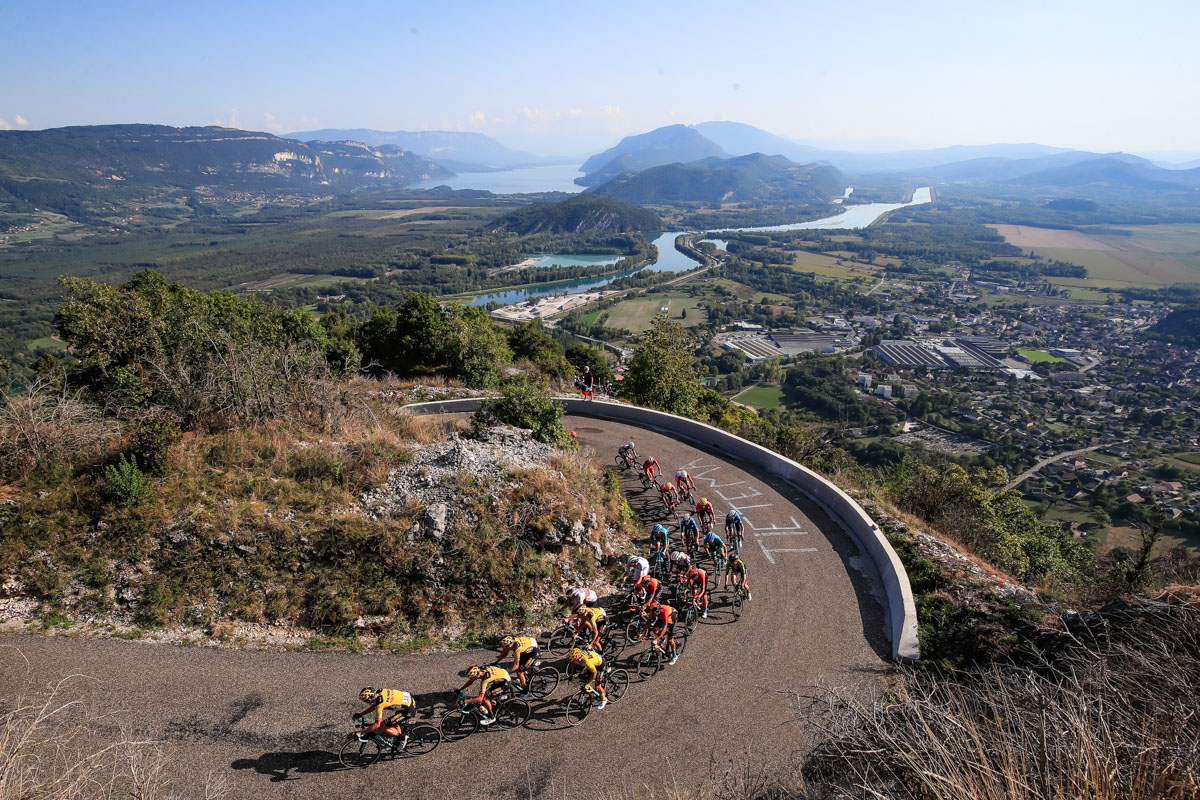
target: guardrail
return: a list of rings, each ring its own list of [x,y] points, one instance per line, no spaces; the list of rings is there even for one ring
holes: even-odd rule
[[[868,558],[884,591],[888,634],[894,661],[916,661],[919,657],[916,611],[908,576],[899,558],[877,525],[855,501],[833,483],[802,465],[771,450],[707,424],[668,413],[626,404],[570,398],[560,398],[566,413],[616,421],[662,431],[764,468],[818,503],[843,527]],[[479,407],[479,398],[418,403],[406,407],[420,413],[472,412]]]

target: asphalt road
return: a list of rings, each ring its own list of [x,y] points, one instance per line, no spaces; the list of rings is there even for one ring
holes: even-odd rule
[[[867,579],[858,572],[858,551],[843,531],[813,504],[754,467],[715,456],[648,430],[577,416],[566,420],[595,458],[611,463],[617,445],[633,437],[640,453],[654,455],[668,472],[686,466],[721,514],[732,504],[741,508],[748,523],[744,553],[754,598],[738,622],[716,607],[695,633],[679,663],[645,682],[632,684],[626,697],[571,729],[561,719],[568,690],[562,685],[550,700],[536,704],[526,729],[480,732],[460,742],[445,742],[427,757],[384,761],[365,770],[341,770],[335,757],[363,684],[407,689],[417,695],[422,714],[436,722],[465,666],[492,658],[478,651],[407,656],[357,655],[348,653],[243,651],[115,640],[30,636],[0,636],[0,697],[8,700],[28,685],[41,688],[71,673],[90,676],[76,684],[82,695],[113,715],[100,731],[115,736],[121,721],[158,740],[178,771],[178,787],[193,797],[209,773],[227,778],[231,797],[344,798],[393,792],[416,798],[547,798],[614,793],[640,786],[695,787],[729,765],[760,770],[791,762],[808,747],[791,692],[819,684],[868,688],[888,670],[882,610]],[[627,474],[621,478],[634,506],[653,520],[658,499]],[[15,646],[31,664],[28,671]]]

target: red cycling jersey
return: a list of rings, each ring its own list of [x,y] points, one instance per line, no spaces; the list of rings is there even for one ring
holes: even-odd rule
[[[706,513],[715,517],[715,510],[711,502],[705,503],[697,503],[696,508],[696,514],[701,515]]]
[[[666,605],[661,605],[653,615],[652,620],[655,626],[661,628],[667,627],[673,620],[674,609]]]
[[[694,566],[687,574],[687,578],[688,582],[698,586],[702,592],[706,584],[706,573],[704,570]]]
[[[660,581],[647,575],[638,580],[635,584],[635,588],[639,588],[645,590],[648,597],[654,597],[660,592]]]

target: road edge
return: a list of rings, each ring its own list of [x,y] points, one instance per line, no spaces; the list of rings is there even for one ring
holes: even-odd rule
[[[868,557],[884,590],[885,597],[886,633],[891,644],[892,660],[902,662],[919,661],[918,621],[910,583],[904,566],[881,530],[864,510],[846,493],[830,481],[804,466],[769,449],[707,424],[676,415],[642,407],[606,401],[558,398],[567,414],[601,418],[668,432],[695,443],[712,448],[730,456],[761,466],[819,504],[851,537]],[[462,413],[476,411],[480,402],[479,397],[408,404],[405,408],[418,413]]]

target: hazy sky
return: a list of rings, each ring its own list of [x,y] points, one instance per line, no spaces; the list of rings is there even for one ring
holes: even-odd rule
[[[1026,142],[1109,151],[1200,151],[1200,0],[1129,2],[853,0],[741,2],[520,2],[233,2],[0,0],[0,128],[29,128],[104,123],[220,124],[279,133],[323,127],[476,130],[537,153],[584,154],[610,145],[623,135],[671,123],[729,118],[795,138],[852,147]]]

